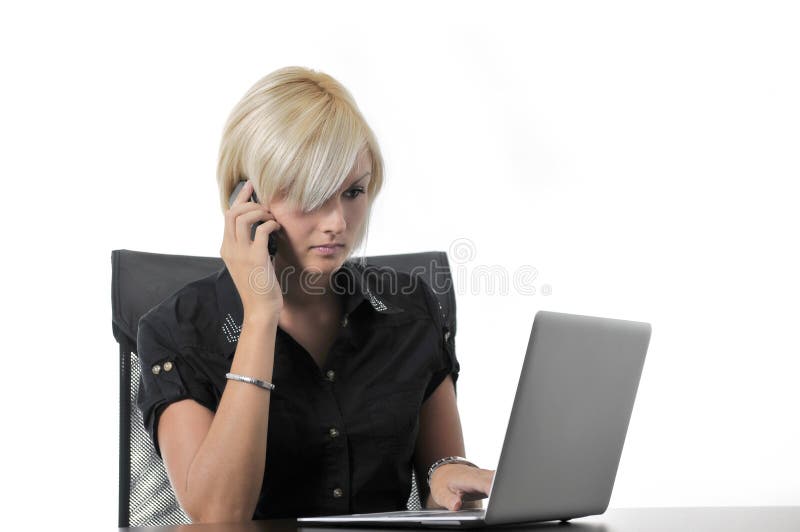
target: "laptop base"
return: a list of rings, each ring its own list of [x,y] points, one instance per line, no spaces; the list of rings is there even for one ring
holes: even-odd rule
[[[378,527],[445,528],[449,527],[460,528],[482,527],[486,525],[484,521],[486,509],[468,509],[453,511],[438,509],[416,511],[399,511],[341,515],[297,518],[298,526],[311,526],[315,527],[324,526],[357,526]]]

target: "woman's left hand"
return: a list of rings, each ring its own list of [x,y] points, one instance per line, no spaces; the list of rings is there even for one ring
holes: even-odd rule
[[[463,501],[481,500],[488,497],[494,476],[495,470],[480,469],[469,465],[456,463],[439,466],[434,472],[431,478],[431,496],[434,503],[449,510],[461,510]]]

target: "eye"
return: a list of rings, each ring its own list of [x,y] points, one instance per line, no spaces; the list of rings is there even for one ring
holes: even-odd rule
[[[353,193],[353,195],[348,197],[350,198],[348,199],[356,199],[360,194],[364,194],[366,189],[362,188],[356,188],[350,190],[346,193]]]

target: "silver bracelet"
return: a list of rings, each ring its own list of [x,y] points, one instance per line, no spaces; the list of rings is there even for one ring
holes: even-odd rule
[[[438,460],[431,465],[428,471],[427,477],[427,481],[429,488],[430,486],[431,478],[434,471],[439,467],[446,464],[453,463],[460,463],[472,466],[477,468],[478,466],[468,461],[464,457],[454,456],[450,456]]]
[[[245,376],[232,373],[227,373],[226,376],[227,379],[253,384],[261,388],[271,391],[275,389],[275,385],[266,381],[261,380],[250,377]]]

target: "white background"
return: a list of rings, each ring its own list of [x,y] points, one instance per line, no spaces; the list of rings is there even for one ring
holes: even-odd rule
[[[649,321],[653,334],[610,506],[799,505],[800,497],[797,301],[800,294],[797,247],[800,120],[800,10],[793,2],[694,2],[299,2],[253,2],[20,3],[0,8],[2,71],[0,117],[3,187],[3,442],[2,459],[3,524],[30,525],[43,516],[108,530],[117,525],[118,351],[111,329],[111,249],[217,256],[224,222],[218,207],[215,166],[222,125],[232,107],[257,78],[286,65],[302,65],[330,73],[351,91],[378,138],[386,160],[386,185],[375,207],[367,255],[446,250],[457,275],[459,402],[468,458],[488,469],[496,465],[533,316],[540,309]],[[506,295],[469,279],[483,267],[509,276],[526,266],[536,268],[535,295],[525,295],[511,283]],[[469,246],[470,256],[458,260],[452,246]]]

